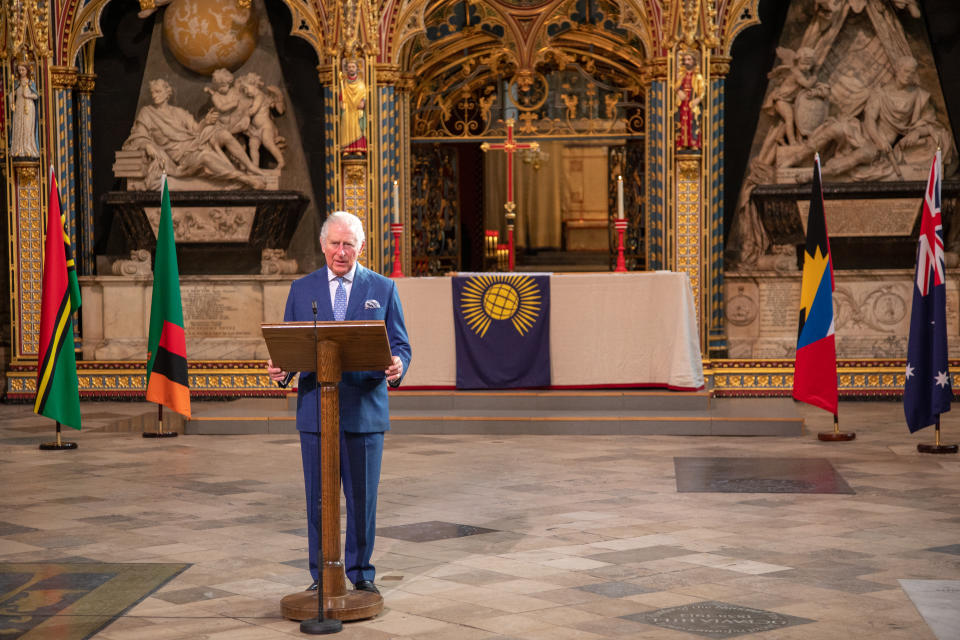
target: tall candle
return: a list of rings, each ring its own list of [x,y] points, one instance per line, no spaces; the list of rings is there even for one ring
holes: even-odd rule
[[[399,198],[398,181],[394,179],[393,184],[393,204],[392,219],[392,223],[397,224],[399,223]]]
[[[618,218],[623,220],[624,216],[624,199],[623,184],[622,175],[618,175],[617,193],[618,199]]]

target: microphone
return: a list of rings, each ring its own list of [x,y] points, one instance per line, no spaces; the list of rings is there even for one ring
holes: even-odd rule
[[[314,321],[316,321],[318,312],[317,300],[313,300],[312,303],[312,310],[314,317]]]

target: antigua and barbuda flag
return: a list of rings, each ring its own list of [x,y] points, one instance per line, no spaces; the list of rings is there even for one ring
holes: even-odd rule
[[[162,179],[161,215],[158,227],[149,331],[146,399],[165,406],[189,418],[191,414],[184,324],[170,199],[166,175]]]
[[[834,289],[832,262],[824,210],[819,155],[815,155],[813,179],[803,263],[797,347],[795,361],[793,392],[794,399],[819,407],[836,415],[838,408],[836,353],[832,294]]]
[[[73,316],[81,304],[80,291],[65,218],[62,214],[55,174],[51,167],[50,186],[42,279],[41,314],[38,350],[37,389],[34,412],[76,429],[81,429],[81,416],[74,339]]]
[[[551,384],[549,348],[550,279],[548,275],[478,274],[457,276],[453,280],[453,297],[456,345],[457,389],[491,389],[545,387]]]
[[[946,314],[946,294],[943,231],[941,217],[941,154],[938,150],[933,161],[922,207],[922,218],[918,246],[908,346],[904,399],[905,418],[911,433],[935,423],[941,413],[949,411],[952,398],[952,387],[949,373]]]

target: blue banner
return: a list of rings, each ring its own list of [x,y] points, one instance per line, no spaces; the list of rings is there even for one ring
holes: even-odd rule
[[[549,347],[550,276],[546,275],[483,274],[453,277],[453,297],[456,343],[457,389],[495,389],[549,386],[551,382]]]

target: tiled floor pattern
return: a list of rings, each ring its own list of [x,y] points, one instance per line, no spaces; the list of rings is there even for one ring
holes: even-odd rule
[[[822,443],[814,435],[833,426],[830,415],[804,407],[808,431],[799,438],[732,438],[660,436],[387,436],[374,560],[387,609],[377,619],[347,624],[339,637],[370,640],[595,639],[611,638],[930,639],[938,637],[923,615],[937,621],[953,612],[960,571],[960,459],[916,454],[916,443],[932,441],[932,433],[908,434],[897,402],[842,403],[841,426],[858,434],[852,443]],[[106,640],[231,639],[265,640],[300,636],[297,624],[279,617],[279,598],[306,586],[304,511],[298,441],[294,436],[186,436],[148,441],[135,434],[96,431],[112,419],[144,408],[131,403],[86,404],[87,430],[64,434],[80,444],[77,451],[41,452],[35,445],[50,438],[52,425],[23,406],[0,406],[0,564],[85,563],[190,565],[94,636]],[[797,476],[806,466],[832,472],[853,493],[805,491],[820,486]],[[708,489],[678,490],[684,458],[702,460],[698,473]],[[957,441],[957,419],[944,418],[944,440]],[[0,615],[0,638],[13,637],[10,615]],[[69,625],[72,616],[61,613],[54,622]]]

